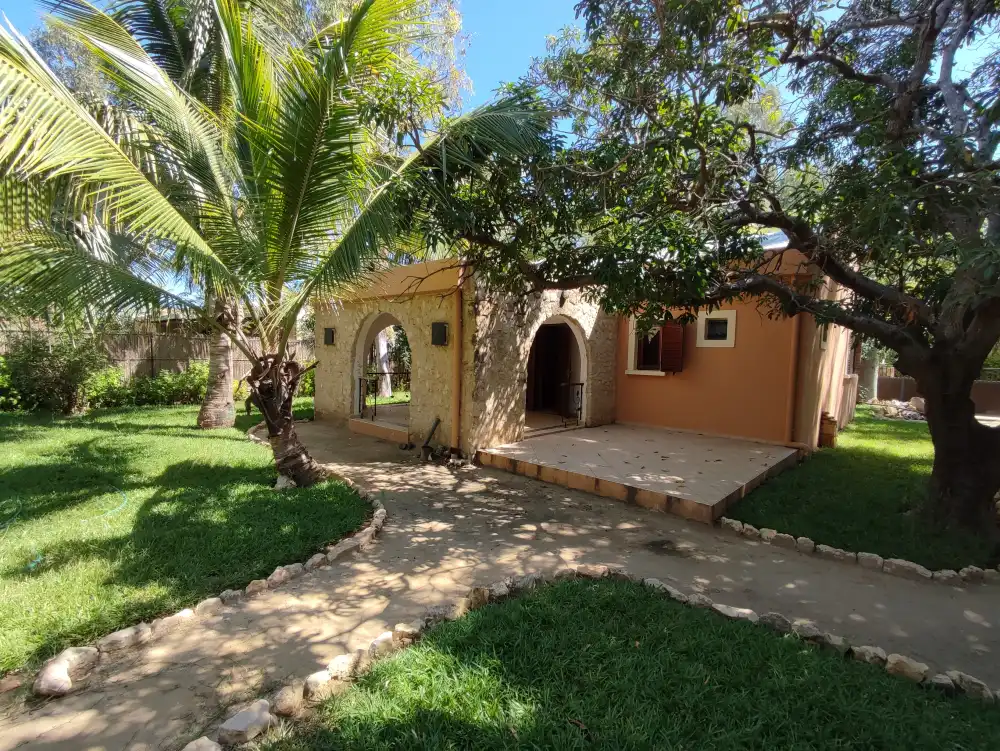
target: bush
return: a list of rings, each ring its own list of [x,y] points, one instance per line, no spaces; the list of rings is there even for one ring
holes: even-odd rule
[[[16,391],[11,384],[10,373],[4,357],[0,356],[0,411],[12,411],[17,409],[19,404],[19,397]]]
[[[316,369],[314,368],[308,371],[300,380],[297,395],[311,397],[315,395],[315,375]]]
[[[208,368],[207,363],[192,363],[185,371],[178,372],[162,371],[151,377],[141,377],[133,380],[131,386],[134,396],[134,405],[162,405],[199,403],[204,400],[207,390]]]
[[[89,378],[85,386],[88,405],[92,407],[118,407],[131,405],[135,403],[133,390],[127,382],[124,371],[121,367],[112,365],[100,370]]]
[[[63,332],[51,336],[29,335],[14,340],[5,359],[11,388],[17,392],[21,408],[31,410],[43,408],[68,414],[82,409],[86,406],[85,384],[91,377],[107,365],[107,357],[92,338],[72,338]]]

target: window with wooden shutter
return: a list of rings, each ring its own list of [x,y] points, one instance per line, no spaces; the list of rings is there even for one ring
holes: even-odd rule
[[[661,351],[660,356],[660,369],[665,372],[680,373],[683,368],[684,325],[674,322],[668,322],[661,327],[660,338]]]

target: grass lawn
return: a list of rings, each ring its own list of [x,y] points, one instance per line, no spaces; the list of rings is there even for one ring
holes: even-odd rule
[[[926,423],[875,419],[868,407],[860,406],[856,421],[839,435],[837,448],[820,450],[804,464],[769,481],[727,512],[730,517],[797,536],[806,536],[820,543],[858,552],[866,552],[913,561],[932,569],[957,568],[972,564],[997,565],[997,554],[984,539],[959,531],[939,531],[930,527],[918,511],[926,496],[933,458],[933,449]]]
[[[889,675],[879,668],[851,661],[748,623],[730,621],[712,612],[686,607],[630,581],[563,581],[514,600],[486,607],[430,631],[418,645],[381,662],[352,688],[322,704],[315,718],[265,745],[269,751],[336,749],[485,749],[525,748],[586,749],[976,749],[997,748],[1000,741],[996,710],[965,699],[950,699]]]
[[[409,403],[411,400],[411,392],[408,390],[395,390],[390,397],[378,396],[377,401],[378,405],[390,404]],[[366,406],[370,406],[376,403],[376,397],[372,394],[366,395]]]
[[[182,608],[226,589],[269,574],[276,566],[301,560],[360,526],[369,512],[367,504],[342,484],[333,482],[309,489],[274,492],[269,487],[276,478],[269,449],[250,443],[239,430],[201,431],[194,427],[198,406],[111,409],[73,418],[0,413],[0,673],[39,662],[67,645],[85,643],[123,626]],[[311,402],[299,402],[298,414],[305,418],[311,411]],[[238,418],[243,431],[260,418]]]

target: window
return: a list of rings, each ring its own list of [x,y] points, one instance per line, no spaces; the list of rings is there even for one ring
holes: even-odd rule
[[[635,351],[635,370],[660,371],[661,339],[661,333],[660,328],[648,333],[637,332],[636,336]]]
[[[736,321],[736,310],[719,310],[710,312],[702,312],[698,314],[697,331],[697,347],[735,347]]]
[[[684,326],[675,322],[668,322],[647,332],[640,332],[636,330],[634,318],[629,320],[629,345],[627,374],[663,376],[667,373],[680,373],[683,368],[683,352]]]

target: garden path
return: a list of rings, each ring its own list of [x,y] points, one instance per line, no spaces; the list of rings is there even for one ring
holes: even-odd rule
[[[430,606],[457,600],[471,585],[489,583],[509,574],[550,571],[566,564],[601,563],[625,566],[632,573],[660,578],[688,591],[701,591],[722,602],[806,619],[857,644],[874,644],[915,657],[940,670],[958,667],[1000,688],[1000,586],[962,588],[905,580],[726,535],[718,530],[654,512],[494,470],[422,464],[396,447],[322,423],[303,424],[299,432],[317,459],[384,496],[389,517],[378,543],[370,550],[317,571],[184,630],[173,632],[123,659],[104,666],[87,690],[59,700],[13,708],[0,721],[0,749],[176,749],[203,733],[211,735],[231,705],[255,697],[292,677],[319,670],[335,655],[364,645],[394,623],[416,619]]]

